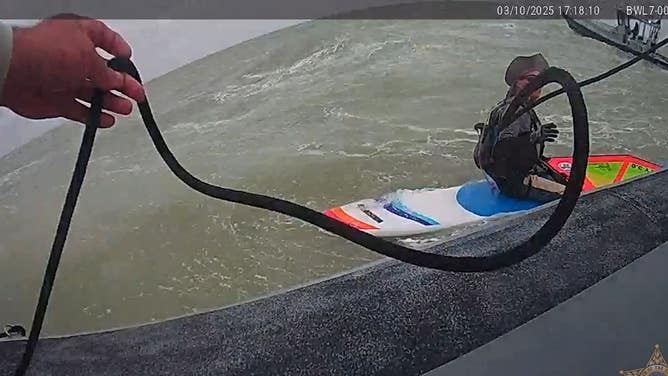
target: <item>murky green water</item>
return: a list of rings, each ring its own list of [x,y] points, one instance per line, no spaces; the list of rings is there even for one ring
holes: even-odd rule
[[[476,136],[472,128],[504,94],[503,72],[513,56],[541,51],[550,61],[582,80],[629,59],[623,54],[598,42],[578,37],[561,21],[510,22],[432,21],[317,21],[283,30],[215,54],[149,83],[148,94],[159,125],[175,155],[194,175],[213,184],[281,197],[318,210],[399,189],[457,185],[479,176],[470,157]],[[207,198],[189,189],[168,172],[136,115],[99,134],[51,300],[44,333],[53,335],[131,325],[224,306],[341,271],[377,259],[377,255],[288,217]],[[0,297],[0,321],[29,325],[82,133],[78,125],[67,125],[25,146],[0,161],[0,278],[3,288]],[[651,160],[668,160],[667,94],[668,73],[643,63],[584,90],[590,117],[592,153],[631,152]],[[548,153],[571,154],[570,112],[564,95],[538,108],[542,119],[560,124],[563,137]]]

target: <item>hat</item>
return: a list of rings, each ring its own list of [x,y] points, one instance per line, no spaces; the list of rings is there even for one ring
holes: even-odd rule
[[[507,69],[505,75],[505,81],[510,87],[525,73],[529,71],[539,71],[541,73],[549,67],[548,63],[541,53],[528,56],[519,56],[512,60]]]

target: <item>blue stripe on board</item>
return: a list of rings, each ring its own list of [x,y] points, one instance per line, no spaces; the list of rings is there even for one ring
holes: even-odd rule
[[[394,214],[414,221],[427,226],[434,225],[439,225],[438,222],[428,217],[422,215],[411,210],[404,205],[399,201],[394,200],[386,205],[385,204],[383,208]]]
[[[504,213],[513,213],[531,209],[540,205],[540,203],[532,200],[520,200],[504,196],[497,190],[491,187],[487,181],[479,181],[475,182],[470,182],[462,186],[458,191],[456,197],[457,202],[465,209],[477,215],[487,217]]]

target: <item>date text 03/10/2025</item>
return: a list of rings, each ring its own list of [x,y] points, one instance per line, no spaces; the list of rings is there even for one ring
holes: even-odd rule
[[[594,16],[599,16],[601,12],[599,5],[515,5],[499,5],[497,8],[497,16],[504,16],[508,17],[519,16],[538,17],[569,16],[583,17]]]

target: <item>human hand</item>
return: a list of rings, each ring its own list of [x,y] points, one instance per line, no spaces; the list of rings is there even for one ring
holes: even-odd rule
[[[146,96],[143,87],[131,76],[117,72],[107,66],[105,59],[97,53],[95,48],[99,47],[115,57],[131,57],[131,48],[123,38],[100,21],[74,15],[60,15],[44,20],[32,27],[14,29],[12,57],[0,100],[0,105],[5,106],[22,116],[33,119],[39,119],[61,117],[83,123],[87,120],[89,108],[75,99],[90,103],[95,87],[106,92],[102,104],[104,110],[117,114],[128,115],[132,110],[132,102],[109,91],[114,90],[140,103]],[[116,119],[110,113],[102,112],[100,127],[111,127]]]
[[[559,132],[556,124],[552,123],[548,123],[540,126],[539,129],[533,132],[530,137],[530,142],[535,143],[553,142],[557,139]]]

